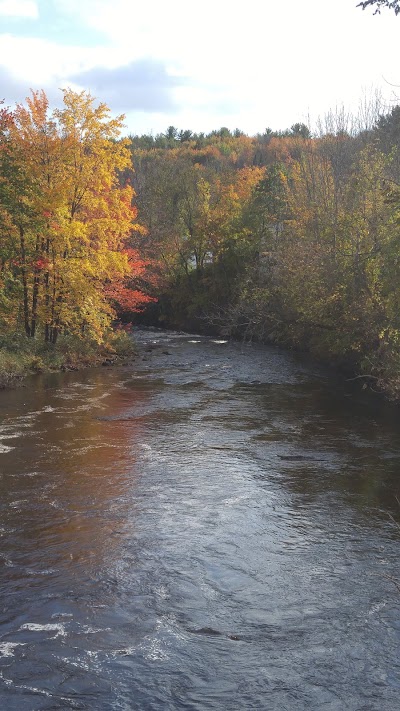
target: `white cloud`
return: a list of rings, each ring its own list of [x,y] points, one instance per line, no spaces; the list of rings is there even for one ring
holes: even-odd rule
[[[39,17],[38,4],[33,0],[0,0],[0,16],[7,17],[36,19]]]
[[[163,130],[170,124],[199,131],[208,131],[223,125],[254,133],[270,125],[272,129],[284,128],[309,116],[313,119],[336,105],[356,105],[364,87],[382,87],[386,94],[391,91],[384,81],[400,84],[397,58],[400,20],[390,13],[374,16],[355,7],[359,0],[288,0],[284,3],[261,0],[246,0],[245,6],[234,6],[230,0],[203,0],[196,8],[185,0],[76,0],[52,0],[61,27],[65,24],[72,44],[56,42],[53,34],[46,39],[33,36],[36,25],[32,25],[31,36],[0,35],[0,68],[10,97],[21,91],[21,86],[45,89],[51,99],[59,94],[58,87],[87,88],[118,112],[128,113],[132,131]],[[0,0],[0,14],[7,8],[37,7],[31,0]],[[41,19],[50,3],[46,0],[39,0]],[[73,42],[75,27],[80,41]]]
[[[10,73],[20,80],[24,79],[35,87],[40,87],[54,79],[62,77],[72,71],[76,72],[85,69],[90,61],[89,57],[93,56],[93,50],[85,48],[78,48],[59,45],[51,41],[38,38],[17,37],[10,34],[0,35],[0,64],[9,69]],[[96,58],[100,58],[100,51],[99,51]]]

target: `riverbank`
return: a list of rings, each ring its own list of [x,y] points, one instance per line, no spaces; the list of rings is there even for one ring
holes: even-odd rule
[[[120,327],[110,331],[101,345],[90,339],[82,339],[75,336],[60,336],[56,345],[42,342],[27,338],[24,334],[17,333],[3,337],[0,341],[0,389],[15,387],[22,383],[26,377],[36,373],[77,370],[91,366],[108,365],[134,355],[136,351],[135,344],[126,331]]]

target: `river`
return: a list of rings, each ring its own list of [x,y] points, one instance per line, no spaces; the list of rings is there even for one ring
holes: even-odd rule
[[[398,408],[327,370],[279,349],[178,333],[144,330],[136,332],[141,355],[127,366],[36,376],[24,387],[0,393],[0,706],[2,711],[81,710],[94,711],[396,711],[400,706],[400,572],[399,568],[400,508],[400,433]]]

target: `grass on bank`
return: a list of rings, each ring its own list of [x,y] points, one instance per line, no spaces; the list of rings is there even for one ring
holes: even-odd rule
[[[0,336],[0,388],[14,387],[21,382],[26,376],[37,373],[62,370],[76,370],[86,367],[113,363],[135,355],[136,351],[135,345],[131,337],[122,329],[117,328],[108,332],[104,343],[100,345],[95,341],[87,339],[82,339],[72,335],[60,336],[56,345],[28,338],[22,333],[15,333]]]

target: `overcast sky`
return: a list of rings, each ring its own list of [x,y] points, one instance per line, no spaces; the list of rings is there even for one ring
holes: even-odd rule
[[[125,113],[126,133],[160,133],[172,124],[179,128],[208,132],[219,127],[238,128],[252,135],[267,128],[284,129],[299,121],[314,122],[331,109],[343,105],[354,111],[359,101],[381,89],[389,107],[400,95],[400,17],[387,9],[379,16],[356,7],[358,0],[206,0],[200,3],[187,0],[0,0],[0,96],[10,106],[16,101],[23,102],[30,89],[45,89],[52,104],[60,103],[60,87],[89,90],[93,96],[107,103],[114,113]]]

